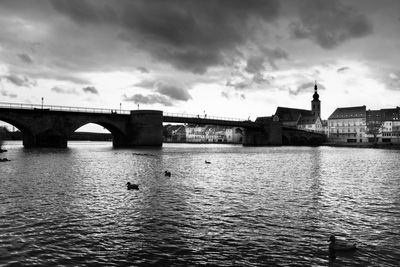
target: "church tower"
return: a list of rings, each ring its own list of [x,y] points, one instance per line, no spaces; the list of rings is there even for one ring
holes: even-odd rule
[[[311,102],[311,111],[316,115],[320,117],[321,115],[321,103],[319,99],[319,94],[317,92],[318,88],[317,87],[316,81],[315,84],[314,89],[313,100]]]

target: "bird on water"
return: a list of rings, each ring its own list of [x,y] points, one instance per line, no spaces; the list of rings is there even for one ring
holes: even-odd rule
[[[329,255],[332,259],[336,258],[336,251],[352,251],[356,249],[356,243],[350,243],[344,240],[337,240],[335,236],[333,235],[331,235],[328,241],[329,243]]]
[[[137,184],[132,184],[129,182],[127,182],[126,186],[127,184],[127,190],[139,190],[139,185]]]

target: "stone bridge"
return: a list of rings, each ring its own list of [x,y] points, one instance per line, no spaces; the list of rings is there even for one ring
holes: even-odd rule
[[[247,120],[211,117],[203,117],[181,114],[170,114],[155,110],[119,110],[80,108],[70,107],[0,103],[0,120],[13,125],[22,132],[24,147],[67,147],[69,137],[79,128],[89,123],[95,123],[107,129],[113,135],[113,147],[158,146],[162,146],[162,134],[163,122],[217,125],[233,127],[241,127],[245,129],[243,145],[252,146],[281,145],[301,144],[306,145],[316,145],[322,143],[323,137],[317,134],[282,127],[280,123],[271,119],[259,118],[254,122]]]

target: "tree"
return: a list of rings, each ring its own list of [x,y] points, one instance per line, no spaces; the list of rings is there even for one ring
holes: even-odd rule
[[[374,140],[374,144],[377,144],[378,138],[377,140],[377,135],[380,134],[383,127],[383,121],[375,120],[371,120],[366,123],[367,128],[366,133],[369,134],[373,135]]]

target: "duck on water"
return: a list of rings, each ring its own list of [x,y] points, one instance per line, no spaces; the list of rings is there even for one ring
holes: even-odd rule
[[[126,186],[127,184],[127,190],[139,190],[139,185],[137,184],[132,184],[129,182],[127,182]]]
[[[328,241],[329,243],[329,254],[331,258],[336,258],[336,251],[352,251],[356,250],[356,243],[351,243],[347,242],[344,240],[337,240],[335,236],[333,235],[331,235]]]

